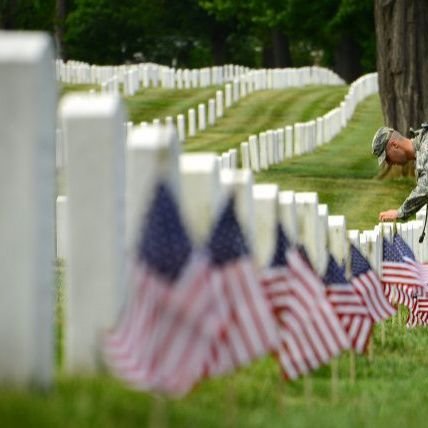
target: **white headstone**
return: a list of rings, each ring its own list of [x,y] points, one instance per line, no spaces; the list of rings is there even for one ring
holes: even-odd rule
[[[320,245],[320,241],[319,237],[320,233],[319,228],[318,203],[318,195],[314,192],[298,192],[295,195],[299,232],[299,242],[303,244],[314,267],[320,274],[322,270],[324,257],[321,253],[322,249]]]
[[[156,127],[148,126],[142,129],[138,128],[133,130],[127,139],[126,172],[126,247],[129,253],[133,252],[141,225],[154,193],[154,189],[159,181],[166,181],[178,199],[180,194],[178,164],[178,159],[180,151],[180,146],[177,140],[177,135],[173,127]]]
[[[216,93],[216,117],[218,118],[223,117],[224,111],[224,102],[223,91],[221,90],[217,90]]]
[[[278,149],[278,162],[283,162],[283,161],[285,157],[285,133],[283,128],[280,128],[275,131],[276,132],[276,136]]]
[[[252,134],[249,138],[250,164],[252,170],[256,172],[260,172],[260,153],[258,141],[257,136],[253,135]]]
[[[331,215],[328,217],[329,239],[329,249],[331,253],[335,258],[337,262],[341,265],[345,264],[348,256],[348,246],[346,226],[346,221],[344,216],[340,215]]]
[[[219,167],[216,154],[210,153],[187,153],[180,156],[179,164],[182,189],[181,205],[186,223],[192,238],[199,245],[205,242],[210,232],[218,213],[221,194],[220,189]]]
[[[272,165],[276,163],[275,154],[275,147],[274,134],[272,130],[268,130],[265,134],[266,135],[267,153],[268,165]]]
[[[201,131],[206,129],[206,109],[205,104],[202,104],[202,103],[198,105],[198,129],[201,130]]]
[[[237,149],[233,148],[231,149],[229,149],[230,161],[230,168],[235,169],[237,168]]]
[[[235,103],[239,101],[240,97],[240,85],[239,80],[235,79],[233,82],[233,103]]]
[[[0,31],[0,225],[0,382],[16,387],[35,385],[46,388],[52,381],[54,370],[54,271],[55,247],[54,243],[55,181],[55,143],[57,90],[55,74],[54,55],[51,41],[47,35],[40,33],[20,33]]]
[[[214,99],[209,99],[208,106],[208,121],[209,125],[213,126],[215,124],[216,118],[216,103]]]
[[[266,134],[267,133],[263,132],[259,134],[259,147],[260,151],[259,153],[260,165],[260,169],[268,169],[269,165],[269,152]]]
[[[252,246],[254,242],[254,205],[252,192],[253,180],[252,172],[249,170],[235,170],[228,169],[220,171],[220,179],[223,191],[222,195],[223,205],[226,198],[232,194],[234,194],[238,219],[248,243]]]
[[[223,169],[231,169],[230,156],[229,152],[224,152],[221,157],[222,159],[221,165]]]
[[[325,274],[328,262],[328,206],[325,204],[319,204],[318,207],[319,224],[318,243],[319,247],[321,250],[319,254],[319,264],[320,262],[319,272],[322,276]]]
[[[167,116],[165,119],[165,125],[168,126],[174,126],[174,122],[172,117],[171,116]]]
[[[60,113],[68,157],[66,169],[67,189],[66,215],[68,230],[67,268],[65,296],[65,359],[67,372],[93,373],[99,368],[100,337],[104,330],[112,327],[117,319],[121,296],[124,291],[125,167],[125,134],[123,124],[125,117],[120,98],[110,95],[99,95],[71,94],[63,98],[60,108]]]
[[[278,194],[279,190],[277,184],[257,184],[253,186],[253,191],[255,219],[255,243],[254,250],[257,263],[261,267],[267,266],[270,262],[273,256],[275,246],[276,230],[278,219]]]
[[[184,143],[185,141],[186,132],[185,131],[185,118],[183,114],[179,114],[177,117],[177,127],[178,139],[180,143]]]
[[[279,215],[281,223],[287,236],[291,243],[297,243],[298,239],[298,230],[297,213],[295,201],[295,191],[281,191],[279,194]]]
[[[192,108],[188,110],[188,134],[191,138],[192,137],[196,135],[196,117],[195,110]]]
[[[287,159],[292,157],[294,152],[293,139],[293,126],[290,125],[285,127],[285,158]]]
[[[232,104],[232,85],[229,83],[228,82],[225,86],[225,106],[226,108],[230,108]]]
[[[349,241],[357,248],[359,248],[360,242],[360,234],[359,230],[355,229],[352,229],[347,231],[347,236]]]
[[[247,142],[242,142],[240,146],[241,152],[241,167],[244,169],[250,169],[250,156],[249,143]]]

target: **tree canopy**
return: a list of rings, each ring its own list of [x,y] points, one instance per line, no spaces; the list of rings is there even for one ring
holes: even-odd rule
[[[38,29],[53,32],[58,44],[58,50],[65,59],[69,58],[101,64],[131,62],[146,60],[170,65],[193,67],[214,64],[237,63],[254,67],[262,66],[273,67],[296,66],[318,64],[331,67],[349,81],[361,74],[375,69],[375,36],[373,18],[373,0],[248,0],[244,2],[237,0],[182,0],[178,2],[170,0],[35,0],[0,0],[0,27],[8,29]]]

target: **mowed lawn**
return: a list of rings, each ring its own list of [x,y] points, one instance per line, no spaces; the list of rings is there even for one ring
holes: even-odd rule
[[[107,375],[85,378],[68,377],[64,372],[59,351],[55,387],[46,393],[0,390],[0,427],[141,427],[386,427],[423,427],[428,419],[428,337],[426,329],[407,330],[404,326],[406,314],[402,313],[385,323],[384,338],[379,324],[375,329],[372,360],[366,356],[356,357],[356,379],[349,378],[350,357],[347,352],[338,359],[339,375],[336,392],[332,394],[331,367],[323,367],[308,378],[289,383],[283,380],[274,357],[267,357],[231,375],[204,381],[183,399],[170,400],[131,390]],[[376,161],[370,155],[370,143],[374,130],[383,123],[378,98],[374,95],[360,105],[347,129],[332,142],[309,154],[286,161],[256,176],[257,182],[277,182],[285,189],[300,191],[317,191],[321,202],[329,205],[330,213],[346,215],[349,228],[372,228],[377,221],[377,212],[381,209],[397,206],[412,186],[412,179],[378,180]],[[240,143],[241,136],[312,118],[337,105],[346,91],[345,87],[321,88],[313,87],[267,94],[254,94],[231,109],[216,127],[190,140],[184,148],[191,149],[221,151]],[[171,98],[171,104],[146,110],[146,120],[179,112]],[[58,271],[58,347],[61,342],[63,276],[61,267]],[[265,100],[265,105],[249,107],[252,97]],[[275,97],[283,99],[282,107],[276,107]],[[221,133],[221,124],[230,131]]]

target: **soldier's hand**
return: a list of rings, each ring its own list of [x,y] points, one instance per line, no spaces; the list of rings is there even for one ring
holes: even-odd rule
[[[382,221],[392,221],[397,219],[398,217],[398,210],[394,209],[391,209],[391,210],[380,212],[379,216],[379,220]]]

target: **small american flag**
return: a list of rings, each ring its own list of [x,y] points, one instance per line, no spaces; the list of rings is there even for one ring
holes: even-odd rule
[[[341,322],[351,341],[353,349],[360,353],[364,352],[371,334],[373,325],[373,321],[366,307],[361,298],[349,282],[345,279],[345,268],[340,267],[332,255],[330,255],[326,273],[324,277],[324,282],[326,283],[327,297]]]
[[[368,262],[354,245],[351,245],[351,266],[352,274],[351,283],[359,294],[368,309],[371,316],[375,322],[387,319],[397,311],[389,302],[384,294],[382,284],[377,274],[372,269]]]
[[[397,249],[402,257],[403,261],[406,265],[409,271],[412,272],[415,277],[420,280],[420,284],[412,287],[408,287],[408,292],[411,296],[411,300],[409,304],[405,305],[409,307],[409,314],[407,322],[407,327],[414,327],[420,325],[428,325],[428,288],[427,284],[428,276],[427,267],[417,261],[413,252],[406,242],[402,238],[400,235],[396,234],[393,241],[394,245]]]
[[[414,305],[409,312],[407,323],[407,327],[425,326],[428,325],[428,298],[424,297],[416,297],[414,300]]]
[[[394,240],[391,244],[385,237],[383,240],[383,250],[382,273],[381,277],[383,283],[399,285],[400,284],[404,285],[422,287],[420,272],[413,259],[409,264],[410,257],[408,257],[406,261],[398,248],[397,244],[398,240]]]
[[[207,355],[205,367],[205,376],[217,375],[247,364],[256,359],[269,353],[277,348],[278,340],[278,334],[269,303],[263,293],[256,270],[251,257],[249,249],[237,220],[234,208],[234,199],[230,198],[221,214],[213,231],[207,247],[210,261],[210,267],[207,287],[214,291],[216,306],[219,310],[216,319],[219,320],[218,329]]]
[[[211,314],[213,310],[213,296],[204,282],[206,278],[207,264],[203,257],[196,255],[181,221],[177,207],[171,193],[162,183],[158,187],[138,244],[132,290],[116,328],[108,334],[105,340],[105,354],[107,363],[115,374],[137,389],[149,390],[176,395],[181,395],[187,392],[200,378],[206,353],[214,332]]]
[[[420,290],[422,294],[428,294],[428,266],[424,265],[416,260],[415,256],[413,252],[406,242],[404,241],[400,235],[396,234],[394,237],[393,242],[395,246],[398,250],[402,256],[404,261],[409,265],[409,269],[411,269],[415,272],[415,276],[417,276],[420,280],[422,289]]]
[[[276,251],[270,268],[266,269],[262,276],[262,283],[266,294],[271,302],[280,335],[280,343],[276,354],[286,378],[293,379],[308,373],[326,363],[332,358],[338,355],[342,350],[350,347],[349,339],[326,297],[323,284],[296,248],[291,248],[281,226],[278,226],[277,233]]]
[[[422,285],[420,278],[420,274],[415,264],[406,261],[399,249],[396,238],[391,244],[385,237],[383,241],[382,281],[385,295],[392,304],[399,304],[404,305],[409,308],[409,315],[413,313],[415,305],[415,297],[421,289]],[[407,252],[406,248],[402,247],[403,250]]]

